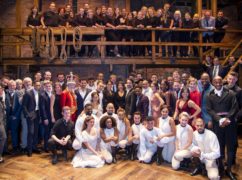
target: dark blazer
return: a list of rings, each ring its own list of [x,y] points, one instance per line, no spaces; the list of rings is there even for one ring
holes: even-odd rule
[[[32,120],[33,120],[37,118],[36,115],[39,116],[39,114],[36,114],[35,111],[36,103],[34,94],[34,90],[32,89],[28,91],[24,94],[23,99],[22,106],[23,104],[23,111],[25,118]],[[39,102],[41,102],[40,101],[40,97],[39,98]],[[39,108],[41,104],[39,103]]]
[[[219,66],[219,70],[218,75],[222,77],[223,78],[224,78],[226,74],[224,73],[226,73],[224,68],[220,65]],[[208,71],[209,74],[211,79],[215,78],[213,76],[213,74],[214,66],[211,66]]]
[[[90,89],[86,89],[86,93],[83,99],[82,96],[80,94],[78,89],[76,90],[75,91],[77,103],[77,115],[78,117],[83,110],[84,108],[84,102],[87,96],[91,91]]]
[[[225,88],[223,88],[223,91],[221,97],[217,96],[214,92],[214,90],[213,90],[206,96],[207,100],[206,103],[207,101],[206,107],[209,114],[212,118],[213,122],[216,124],[218,124],[220,119],[222,118],[221,116],[217,115],[217,113],[222,112],[228,112],[228,115],[226,115],[226,118],[230,119],[233,123],[235,120],[235,116],[238,111],[238,105],[237,101],[236,96],[233,92]]]
[[[50,121],[48,122],[51,122],[51,118],[50,105],[50,98],[46,92],[42,92],[40,95],[39,99],[40,105],[39,107],[40,111],[40,115],[41,121],[43,121],[47,119]]]
[[[135,97],[135,94],[133,89],[132,89],[126,94],[125,101],[125,109],[126,115],[131,115],[131,114],[135,112],[133,111],[132,110],[132,101]]]
[[[148,97],[142,94],[141,95],[138,103],[136,106],[137,96],[135,95],[133,100],[132,101],[132,114],[137,111],[139,111],[140,112],[142,116],[142,120],[143,120],[148,116],[149,108],[149,101]]]
[[[6,117],[9,118],[10,116],[15,119],[20,117],[21,110],[21,106],[19,100],[17,91],[15,91],[13,96],[12,99],[13,97],[12,101],[12,105],[11,102],[11,96],[8,90],[6,90],[5,93],[5,97],[6,113]]]

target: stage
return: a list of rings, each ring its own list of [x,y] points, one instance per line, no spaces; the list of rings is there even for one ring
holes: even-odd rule
[[[119,160],[117,164],[113,165],[105,165],[104,167],[96,169],[92,168],[73,168],[71,164],[71,158],[74,152],[69,153],[69,161],[67,162],[63,161],[62,157],[60,157],[57,165],[51,165],[51,157],[48,153],[43,153],[39,155],[33,154],[32,158],[25,155],[15,156],[9,156],[5,157],[5,163],[0,164],[0,179],[23,180],[21,179],[27,180],[27,179],[31,180],[44,179],[42,180],[53,179],[64,179],[68,180],[79,179],[108,179],[112,180],[121,179],[151,179],[149,180],[156,179],[176,180],[180,179],[184,180],[191,179],[208,179],[205,177],[200,175],[193,177],[190,176],[188,172],[182,171],[175,171],[171,169],[170,164],[163,164],[162,166],[158,166],[154,163],[150,165],[142,164],[137,161],[131,161]],[[237,164],[233,170],[237,175],[237,179],[242,179],[242,170],[240,167],[242,164],[242,138],[240,138],[239,143],[240,146],[237,153]],[[227,177],[222,179],[228,179]]]

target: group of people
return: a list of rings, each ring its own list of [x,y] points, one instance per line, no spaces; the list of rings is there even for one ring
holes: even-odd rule
[[[238,146],[237,137],[237,121],[241,119],[242,113],[242,90],[237,84],[238,76],[237,72],[230,72],[227,77],[227,84],[223,86],[223,80],[219,75],[213,76],[211,83],[209,73],[203,72],[199,79],[192,77],[190,73],[174,71],[172,75],[161,78],[156,74],[152,74],[150,79],[145,79],[141,73],[131,73],[126,80],[119,78],[114,74],[110,75],[107,82],[103,81],[106,74],[100,72],[96,78],[83,79],[72,73],[68,75],[58,72],[55,83],[51,82],[54,78],[49,70],[43,73],[37,72],[33,79],[29,77],[14,80],[6,76],[1,77],[0,94],[0,162],[4,162],[2,154],[13,154],[26,153],[30,158],[33,153],[47,152],[52,151],[52,164],[58,163],[58,150],[62,150],[64,158],[68,159],[67,150],[72,149],[77,150],[71,164],[75,167],[101,167],[106,163],[117,163],[117,153],[127,159],[134,160],[144,163],[151,163],[155,160],[158,166],[165,162],[170,163],[173,169],[189,169],[192,162],[196,168],[191,175],[196,175],[206,169],[209,179],[219,179],[225,172],[231,180],[237,178],[231,171],[231,167],[236,163],[236,151]],[[224,169],[224,162],[226,158],[226,172]],[[13,150],[9,151],[10,147],[10,142]]]
[[[138,11],[127,12],[126,8],[122,9],[103,6],[93,9],[87,4],[80,8],[76,14],[74,13],[70,4],[68,4],[64,7],[60,7],[56,12],[56,5],[53,1],[50,5],[48,10],[40,14],[37,7],[33,7],[27,21],[27,26],[32,28],[63,27],[82,27],[105,28],[105,36],[108,41],[124,41],[128,42],[135,41],[151,41],[151,32],[148,28],[170,28],[168,29],[183,28],[190,29],[199,28],[208,29],[208,32],[203,32],[203,42],[214,42],[218,43],[222,41],[225,34],[225,30],[228,26],[228,19],[224,17],[223,11],[218,11],[217,17],[213,17],[210,11],[206,11],[203,17],[199,17],[199,15],[194,13],[193,18],[190,12],[185,12],[183,15],[180,10],[172,11],[169,3],[164,4],[163,8],[148,7],[144,6]],[[198,32],[193,32],[185,31],[181,32],[177,31],[156,31],[156,41],[167,42],[198,42]],[[109,44],[106,49],[106,54],[109,56],[140,56],[151,55],[152,51],[150,46],[117,46],[117,50],[115,50],[115,46]],[[183,57],[187,57],[192,54],[187,45],[179,47],[175,46],[162,46],[162,56],[165,57],[178,56]],[[95,46],[89,45],[86,52],[86,46],[82,46],[77,55],[82,56],[87,54],[90,57],[94,55],[94,50]],[[101,37],[95,35],[84,35],[82,40],[89,41],[94,41]],[[193,45],[193,55],[198,56],[199,52],[197,47]],[[218,47],[215,52],[216,56],[220,57],[220,51]],[[71,45],[70,52],[72,56],[76,53]],[[156,53],[159,54],[159,45],[156,48]],[[222,30],[218,32],[210,31],[214,29]],[[204,51],[208,49],[210,47],[204,47]],[[72,40],[72,36],[66,38]],[[100,47],[96,48],[100,51]],[[147,30],[141,30],[145,28]]]

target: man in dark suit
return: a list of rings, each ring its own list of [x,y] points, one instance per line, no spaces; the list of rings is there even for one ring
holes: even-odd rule
[[[219,57],[214,57],[213,62],[213,67],[212,65],[209,69],[209,74],[211,79],[212,79],[217,76],[221,76],[223,78],[225,77],[225,73],[224,69],[220,63],[220,62],[218,58]]]
[[[48,151],[48,141],[50,137],[50,132],[53,125],[52,121],[51,120],[50,104],[50,100],[52,93],[52,82],[50,81],[44,81],[44,89],[45,89],[40,95],[39,101],[40,103],[40,108],[39,106],[40,112],[40,116],[41,122],[43,126],[44,134],[44,149],[47,153]]]
[[[141,113],[142,117],[142,121],[145,120],[148,115],[149,107],[149,101],[148,97],[142,94],[142,88],[139,86],[135,86],[134,90],[135,94],[134,98],[132,99],[131,106],[132,109],[131,110],[132,114],[137,111],[139,111]]]
[[[75,90],[76,97],[77,101],[77,118],[80,115],[84,108],[84,102],[87,96],[91,91],[90,89],[86,88],[87,86],[87,80],[85,79],[81,79],[79,83],[79,85],[78,89]]]
[[[40,105],[39,100],[39,92],[41,87],[41,83],[39,81],[35,81],[34,84],[34,88],[28,91],[24,94],[23,101],[22,106],[23,104],[23,111],[24,115],[27,120],[28,132],[27,143],[28,148],[28,152],[27,154],[29,157],[32,156],[32,152],[39,153],[41,152],[37,149],[38,137],[38,132],[40,116],[39,109]]]
[[[66,84],[65,77],[64,73],[58,73],[57,76],[57,82],[59,82],[61,84],[62,88],[62,90],[66,89]]]
[[[132,120],[131,111],[131,104],[132,100],[131,102],[132,99],[135,95],[133,87],[133,80],[129,79],[127,79],[126,82],[126,90],[125,105],[125,111],[127,116],[130,121]]]
[[[227,149],[227,164],[226,175],[233,180],[237,178],[232,174],[231,169],[233,162],[234,154],[237,140],[235,116],[238,111],[238,105],[235,94],[231,91],[223,87],[223,81],[220,76],[216,76],[213,80],[213,84],[215,89],[210,92],[207,97],[207,110],[212,118],[213,122],[214,131],[218,138],[220,147],[220,152],[221,156],[219,159],[219,167],[220,175],[222,176],[224,171],[223,160],[225,157],[225,145]]]

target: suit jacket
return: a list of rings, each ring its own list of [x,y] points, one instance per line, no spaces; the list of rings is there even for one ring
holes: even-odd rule
[[[140,112],[142,116],[142,120],[143,120],[148,116],[149,108],[149,101],[148,97],[142,94],[141,94],[139,98],[138,104],[136,105],[137,100],[137,96],[135,95],[133,100],[132,101],[132,114],[137,111],[139,111]]]
[[[40,115],[35,113],[36,103],[35,99],[34,90],[32,89],[28,91],[27,90],[23,97],[23,103],[22,101],[23,111],[25,118],[32,120],[36,119],[37,118],[36,115],[38,116]],[[39,95],[39,100],[38,104],[40,108],[40,93]]]
[[[226,74],[225,75],[225,70],[224,69],[220,64],[219,67],[218,75],[222,77],[223,78],[224,78]],[[215,67],[216,66],[211,66],[209,69],[209,74],[211,79],[215,78],[213,76],[213,71]]]
[[[83,110],[84,108],[84,102],[87,96],[91,91],[90,89],[86,89],[86,93],[84,97],[84,99],[79,92],[78,88],[77,90],[75,90],[76,97],[77,101],[77,118]]]
[[[207,100],[205,101],[207,102],[206,107],[209,114],[212,118],[213,122],[218,125],[219,121],[222,117],[217,114],[217,113],[222,112],[228,112],[228,115],[227,113],[226,118],[230,119],[233,124],[235,116],[238,111],[238,105],[237,101],[236,96],[233,92],[225,88],[224,87],[222,93],[221,97],[217,96],[214,91],[215,91],[214,89],[206,96]]]
[[[10,116],[15,119],[20,117],[21,109],[22,111],[21,105],[19,101],[18,93],[19,92],[15,91],[12,98],[12,104],[11,101],[11,95],[7,89],[5,93],[5,97],[6,113],[7,119],[11,117]]]
[[[125,101],[125,109],[126,115],[130,115],[132,114],[131,110],[132,112],[132,107],[131,109],[132,105],[132,99],[136,98],[135,97],[135,94],[133,89],[129,90],[130,91],[126,94]]]
[[[205,29],[210,29],[215,28],[215,18],[214,17],[210,17],[208,21],[204,18],[201,19],[201,27]],[[205,36],[207,33],[209,36],[214,34],[214,32],[203,32],[203,36]]]
[[[40,100],[40,115],[41,121],[43,121],[47,119],[50,123],[51,122],[51,118],[50,105],[50,98],[47,93],[48,92],[42,92],[40,95],[39,102]]]

